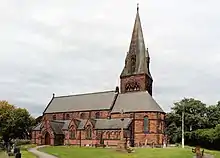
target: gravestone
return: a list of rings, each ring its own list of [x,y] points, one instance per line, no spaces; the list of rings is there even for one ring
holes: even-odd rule
[[[204,152],[204,148],[201,152],[201,150],[200,146],[196,146],[196,148],[191,150],[193,151],[192,152],[196,154],[196,158],[203,158]]]
[[[17,151],[15,155],[15,158],[21,158],[20,148],[17,148]]]

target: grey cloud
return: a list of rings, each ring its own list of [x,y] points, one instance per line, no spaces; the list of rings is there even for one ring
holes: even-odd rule
[[[36,116],[41,114],[54,93],[57,95],[64,95],[114,89],[116,85],[119,85],[119,76],[124,65],[125,56],[129,46],[136,10],[136,4],[133,0],[114,1],[73,1],[68,0],[61,2],[57,0],[45,1],[41,0],[35,1],[22,0],[18,2],[12,1],[0,1],[0,18],[1,22],[0,29],[0,71],[1,75],[0,82],[0,99],[5,99],[21,107],[28,108],[33,115]],[[219,49],[220,33],[219,29],[220,25],[218,4],[218,0],[213,0],[212,3],[203,0],[199,1],[195,1],[187,0],[182,2],[173,0],[164,1],[162,0],[156,1],[150,0],[148,1],[140,0],[140,12],[145,41],[149,48],[151,59],[151,72],[154,78],[154,96],[158,103],[162,106],[165,111],[169,111],[173,103],[185,97],[195,97],[209,104],[215,104],[219,98],[218,94],[220,91],[218,87],[219,75],[220,70],[217,68],[220,63]]]

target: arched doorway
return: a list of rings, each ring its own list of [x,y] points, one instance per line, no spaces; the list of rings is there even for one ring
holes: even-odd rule
[[[47,132],[46,131],[45,138],[45,145],[50,145],[50,134]]]

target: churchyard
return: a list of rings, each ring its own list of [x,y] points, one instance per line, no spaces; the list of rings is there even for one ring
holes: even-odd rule
[[[85,157],[94,158],[191,158],[195,155],[192,151],[192,147],[186,147],[183,149],[179,147],[163,148],[137,148],[134,153],[125,153],[116,151],[115,148],[93,148],[85,147],[79,148],[81,147],[63,146],[49,146],[51,147],[40,148],[39,150],[46,153],[53,155],[59,158],[73,158],[71,157],[78,158],[87,158]],[[216,158],[220,158],[220,152],[218,151],[205,150],[206,155],[207,154],[211,154]]]
[[[46,147],[40,148],[38,149],[39,151],[53,155],[58,158],[83,158],[87,157],[92,158],[144,158],[178,158],[191,158],[196,155],[192,152],[193,147],[185,146],[184,150],[180,147],[157,148],[136,148],[134,153],[128,153],[116,151],[116,148],[97,148],[85,147],[63,146],[48,146]],[[28,151],[29,148],[32,148],[36,146],[34,145],[23,145],[25,146],[20,146],[21,148],[22,158],[37,158],[37,155],[35,155]],[[204,157],[207,158],[220,158],[220,153],[219,151],[209,150],[205,149],[205,155],[213,155],[210,157]],[[12,156],[8,157],[7,153],[3,151],[0,151],[0,158],[14,158],[14,156]]]

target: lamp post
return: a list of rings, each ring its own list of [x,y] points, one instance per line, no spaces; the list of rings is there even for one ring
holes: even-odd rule
[[[182,148],[184,148],[184,115],[185,107],[184,106],[186,105],[183,105],[182,116]]]

